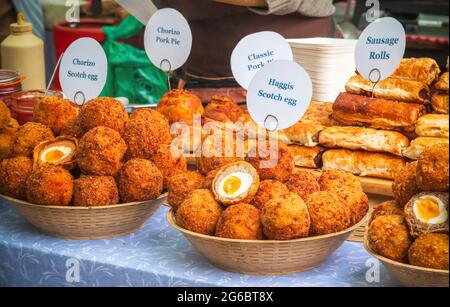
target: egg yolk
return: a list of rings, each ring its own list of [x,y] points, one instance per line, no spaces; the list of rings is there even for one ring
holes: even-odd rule
[[[65,154],[61,151],[57,149],[55,149],[46,153],[45,157],[45,161],[48,163],[53,163],[61,159],[64,155]]]
[[[440,210],[438,202],[434,199],[430,198],[425,198],[421,199],[416,203],[419,215],[420,218],[428,222],[429,221],[434,218],[438,217],[440,214]]]
[[[224,191],[227,195],[231,195],[237,192],[240,188],[242,183],[240,178],[239,178],[235,176],[231,176],[233,177],[229,177],[224,183]]]

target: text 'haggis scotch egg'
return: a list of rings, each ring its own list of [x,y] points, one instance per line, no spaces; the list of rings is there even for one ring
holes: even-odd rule
[[[259,176],[255,168],[249,163],[241,161],[227,165],[221,168],[213,180],[212,189],[216,200],[223,204],[228,206],[240,203],[250,203],[258,190],[260,181]]]
[[[441,232],[449,232],[448,213],[448,201],[449,197],[448,193],[420,193],[413,197],[405,207],[405,211],[406,219],[411,228],[412,236],[418,236],[424,233]]]

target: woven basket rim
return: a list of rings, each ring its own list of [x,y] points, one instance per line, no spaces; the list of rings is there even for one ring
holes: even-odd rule
[[[351,227],[347,229],[337,233],[330,234],[319,236],[310,237],[291,240],[245,240],[224,238],[196,233],[185,229],[177,225],[175,221],[174,215],[175,213],[173,208],[167,212],[166,216],[167,220],[171,226],[179,231],[184,234],[203,239],[211,241],[222,242],[235,243],[258,244],[286,244],[299,243],[319,240],[323,239],[327,239],[339,236],[353,231],[362,225],[368,219],[368,214],[359,222]]]
[[[104,210],[116,208],[121,208],[130,207],[147,203],[149,203],[166,198],[169,193],[162,193],[157,199],[145,201],[120,204],[108,206],[93,206],[89,207],[75,206],[52,206],[40,205],[34,204],[29,202],[14,198],[1,194],[0,193],[0,198],[2,198],[8,202],[32,207],[35,208],[49,209],[68,210]]]
[[[430,273],[434,273],[446,275],[448,276],[449,274],[449,270],[444,270],[427,268],[423,267],[416,266],[409,264],[407,264],[392,260],[383,256],[379,255],[374,251],[370,248],[368,241],[368,237],[369,223],[366,227],[366,229],[364,239],[364,246],[367,252],[371,255],[379,260],[384,263],[386,263],[400,269],[400,268],[405,269],[412,271]],[[370,216],[371,220],[372,216]]]

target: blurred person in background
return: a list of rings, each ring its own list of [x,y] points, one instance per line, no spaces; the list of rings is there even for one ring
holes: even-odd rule
[[[213,95],[226,95],[239,102],[244,102],[246,98],[246,93],[236,82],[232,76],[230,65],[230,58],[233,50],[237,44],[244,36],[261,31],[271,31],[278,32],[286,38],[333,37],[341,37],[332,16],[335,11],[332,0],[261,0],[261,7],[255,8],[248,8],[237,4],[245,5],[245,1],[231,1],[223,0],[219,2],[233,2],[233,4],[219,3],[212,0],[193,0],[189,1],[169,0],[152,0],[158,8],[172,7],[180,11],[189,21],[193,34],[193,48],[190,58],[183,68],[182,76],[187,88],[202,98],[203,102],[208,102]]]
[[[0,11],[0,44],[10,33],[10,24],[15,22],[16,20],[16,12],[11,1],[12,0],[1,0]],[[0,55],[0,64],[1,62],[1,53]]]

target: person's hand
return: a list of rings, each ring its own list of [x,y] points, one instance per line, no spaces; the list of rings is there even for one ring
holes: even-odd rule
[[[267,1],[265,0],[213,0],[211,1],[218,2],[233,5],[249,7],[267,7]]]

